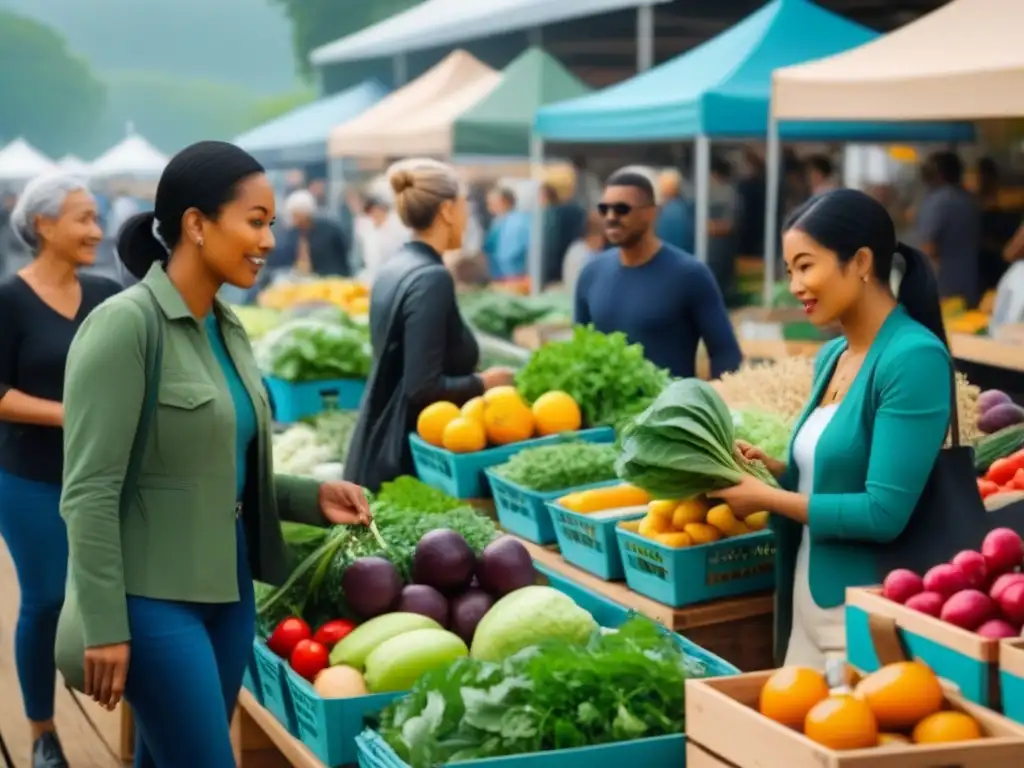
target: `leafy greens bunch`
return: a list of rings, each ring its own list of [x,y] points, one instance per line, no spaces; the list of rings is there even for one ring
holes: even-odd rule
[[[616,467],[619,476],[659,499],[687,499],[709,491],[734,486],[746,472],[774,486],[775,480],[760,462],[747,462],[736,450],[732,415],[724,402],[711,385],[698,379],[682,379],[674,382],[641,414],[624,429],[621,438],[621,450]]]
[[[461,294],[459,303],[468,323],[481,332],[510,340],[515,329],[521,326],[548,320],[565,320],[571,315],[570,299],[563,294],[543,294],[539,296],[518,296],[507,292],[480,290]]]
[[[557,491],[615,479],[615,463],[618,453],[612,444],[596,444],[576,440],[524,449],[516,454],[505,463],[495,468],[496,473],[520,487],[539,492]]]
[[[290,320],[269,333],[262,339],[256,352],[262,368],[278,378],[293,382],[351,378],[358,379],[367,378],[373,357],[367,327],[351,322],[343,315],[335,319],[313,317]]]
[[[703,665],[680,650],[665,630],[644,617],[632,617],[616,631],[596,634],[585,648],[556,641],[528,648],[499,665],[466,658],[422,676],[407,697],[392,703],[381,715],[381,735],[406,763],[417,768],[542,751],[581,747],[684,732],[684,679],[708,674]]]
[[[603,334],[590,326],[576,326],[572,339],[547,343],[534,353],[527,364],[516,375],[516,387],[528,401],[532,402],[548,391],[561,390],[571,395],[579,403],[587,426],[618,426],[623,420],[640,412],[652,402],[670,381],[669,373],[645,359],[642,346],[628,343],[624,333]]]

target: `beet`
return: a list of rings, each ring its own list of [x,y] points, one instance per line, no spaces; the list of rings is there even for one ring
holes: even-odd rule
[[[473,550],[462,536],[454,530],[442,528],[430,531],[420,538],[414,552],[412,566],[412,574],[414,582],[431,586],[443,593],[452,594],[461,591],[467,587],[474,573],[475,557]]]
[[[403,588],[395,611],[402,612],[415,613],[432,619],[446,629],[449,625],[449,604],[447,600],[439,591],[432,587],[424,584],[410,584]]]
[[[479,621],[494,604],[494,599],[485,591],[471,588],[461,595],[453,599],[451,603],[451,631],[460,637],[470,647]]]
[[[352,611],[362,618],[369,619],[389,612],[399,598],[403,585],[400,574],[391,562],[381,557],[366,557],[355,560],[344,572],[340,582],[347,602]]]
[[[502,536],[489,544],[482,552],[477,563],[476,574],[481,588],[497,599],[509,593],[526,586],[533,585],[536,581],[536,573],[530,553],[520,542],[509,536]]]

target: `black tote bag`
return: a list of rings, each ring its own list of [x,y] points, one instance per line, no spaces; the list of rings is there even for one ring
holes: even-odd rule
[[[966,549],[978,549],[985,536],[992,528],[993,519],[986,510],[978,490],[973,447],[961,445],[956,390],[956,377],[954,368],[951,372],[952,380],[950,426],[950,446],[941,450],[907,526],[895,540],[878,548],[877,562],[880,580],[895,568],[907,568],[921,574],[935,565],[947,562],[957,553]]]

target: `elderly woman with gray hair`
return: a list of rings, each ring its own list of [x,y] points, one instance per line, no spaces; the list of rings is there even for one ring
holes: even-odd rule
[[[93,264],[102,237],[95,201],[83,181],[62,174],[36,178],[28,184],[11,215],[10,227],[33,253],[32,263],[0,281],[0,533],[15,563],[21,598],[15,641],[15,659],[26,714],[31,725],[33,740],[32,768],[60,768],[66,764],[53,724],[55,680],[54,644],[57,622],[64,598],[67,557],[66,531],[59,510],[63,464],[63,414],[62,397],[66,357],[73,337],[87,315],[103,301],[121,290],[119,284],[102,277],[77,274],[80,267]]]

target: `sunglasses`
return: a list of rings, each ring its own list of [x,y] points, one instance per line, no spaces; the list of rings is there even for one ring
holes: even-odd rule
[[[597,204],[596,208],[601,217],[607,217],[609,213],[613,213],[617,217],[622,218],[637,210],[652,206],[634,206],[624,202],[610,203],[606,203],[602,202]]]

